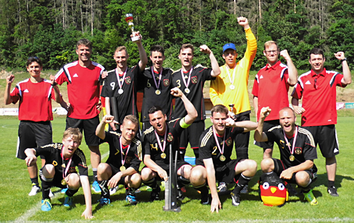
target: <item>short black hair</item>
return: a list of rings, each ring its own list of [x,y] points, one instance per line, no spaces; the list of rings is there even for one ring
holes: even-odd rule
[[[311,59],[311,54],[313,54],[318,55],[318,54],[322,55],[323,58],[325,58],[323,50],[319,48],[314,48],[310,51],[309,55],[309,59]]]
[[[26,66],[27,67],[34,62],[36,62],[40,65],[41,69],[43,66],[41,61],[40,58],[36,57],[30,57],[27,59]]]
[[[160,111],[164,114],[165,114],[160,106],[153,106],[148,110],[148,114],[152,114],[158,111]]]
[[[160,45],[155,45],[151,47],[150,50],[150,57],[152,54],[152,52],[158,52],[162,53],[163,56],[164,54],[164,48]]]

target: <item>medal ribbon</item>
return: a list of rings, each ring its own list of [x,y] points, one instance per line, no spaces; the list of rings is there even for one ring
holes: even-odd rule
[[[226,67],[226,70],[230,81],[231,85],[233,85],[235,77],[236,66],[235,65],[233,72],[232,79],[231,81],[231,77],[229,71],[229,67]]]
[[[214,138],[216,142],[218,149],[221,155],[223,155],[224,151],[225,142],[226,132],[224,132],[223,141],[223,145],[221,150],[220,145],[220,143],[219,145],[218,139],[216,135],[216,131],[213,125],[213,132]]]
[[[295,146],[296,141],[298,132],[298,127],[296,127],[295,132],[295,136],[294,136],[292,148],[290,148],[290,144],[284,131],[283,132],[286,144],[288,147],[291,154],[292,155],[294,154]]]
[[[127,72],[127,67],[123,74],[123,78],[121,83],[118,72],[118,70],[116,67],[116,75],[118,84],[120,89],[122,89],[124,82],[125,77]]]
[[[183,81],[186,88],[188,88],[190,82],[191,76],[192,70],[193,72],[193,67],[191,67],[189,74],[187,84],[184,77],[183,69],[181,69],[181,71],[182,81]]]
[[[120,146],[121,156],[121,160],[122,166],[124,166],[127,156],[128,153],[130,148],[130,144],[129,144],[125,154],[124,160],[123,157],[123,153],[124,155],[123,151],[123,147],[121,141],[121,136],[119,139]]]
[[[165,130],[164,139],[163,145],[162,147],[160,139],[156,131],[155,129],[154,132],[159,146],[161,151],[162,151],[163,154],[166,146],[166,143],[167,129]]]
[[[68,162],[68,163],[64,169],[62,176],[63,176],[63,179],[65,179],[65,177],[66,177],[70,167],[72,161],[72,157],[71,157]],[[63,147],[64,147],[63,145],[61,152],[62,161],[65,166],[65,162],[63,152]]]
[[[151,67],[151,71],[152,75],[156,88],[157,89],[159,89],[160,84],[162,77],[163,68],[161,68],[161,71],[158,78],[159,80],[157,84],[156,80],[155,75],[153,67]]]

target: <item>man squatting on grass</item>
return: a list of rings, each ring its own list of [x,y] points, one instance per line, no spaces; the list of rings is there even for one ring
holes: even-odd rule
[[[235,122],[228,114],[228,110],[226,106],[220,104],[215,106],[211,110],[211,118],[212,125],[203,132],[200,138],[200,155],[196,162],[197,165],[192,170],[190,179],[194,181],[194,186],[199,185],[202,197],[201,204],[208,204],[209,202],[208,190],[205,184],[208,183],[210,190],[212,199],[211,204],[211,212],[217,211],[222,208],[216,186],[216,181],[228,183],[236,183],[235,189],[231,192],[232,204],[237,207],[240,203],[240,193],[243,188],[257,172],[257,164],[254,160],[239,158],[232,160],[231,157],[233,146],[233,142],[237,134],[241,134],[248,131],[256,129],[257,123],[249,121],[243,121]]]
[[[110,193],[107,187],[114,188],[119,184],[125,185],[126,191],[126,200],[131,204],[137,204],[137,201],[135,197],[135,189],[139,188],[141,183],[141,178],[139,173],[139,168],[142,158],[142,142],[135,137],[138,130],[139,120],[133,115],[128,115],[124,118],[120,127],[121,134],[114,131],[104,132],[105,125],[114,122],[114,116],[105,115],[96,129],[96,135],[102,140],[109,143],[109,149],[110,153],[106,163],[100,163],[98,167],[98,174],[97,176],[99,185],[101,189],[101,198],[99,201],[102,206],[110,203]]]
[[[263,127],[265,118],[270,114],[271,110],[269,107],[263,107],[259,114],[259,121],[258,126],[254,134],[254,139],[259,142],[277,142],[281,156],[280,159],[268,158],[263,159],[261,163],[261,168],[263,172],[268,173],[274,172],[281,178],[291,183],[296,183],[301,188],[305,198],[312,205],[317,205],[318,203],[310,188],[310,184],[316,179],[317,173],[317,168],[314,163],[313,160],[317,158],[316,148],[312,134],[304,128],[300,127],[295,124],[296,118],[295,113],[291,108],[287,107],[280,110],[279,115],[279,119],[280,125],[274,127],[263,133]]]
[[[41,211],[50,211],[52,207],[49,196],[50,187],[55,186],[61,188],[67,188],[64,203],[64,207],[71,208],[73,201],[73,195],[78,191],[81,182],[85,199],[86,208],[82,215],[87,219],[92,219],[92,214],[91,191],[88,176],[88,169],[84,152],[77,147],[81,144],[82,135],[79,129],[71,127],[64,131],[62,143],[56,143],[50,144],[36,148],[29,148],[25,150],[26,158],[26,164],[29,165],[37,160],[36,156],[41,155],[45,156],[46,164],[40,169],[40,175],[42,182],[42,202]],[[78,167],[79,173],[80,175],[77,174],[76,167]]]

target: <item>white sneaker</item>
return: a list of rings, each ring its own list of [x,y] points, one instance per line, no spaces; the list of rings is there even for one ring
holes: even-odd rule
[[[247,194],[248,192],[248,185],[245,185],[240,192],[242,194]]]
[[[54,195],[52,191],[50,189],[49,193],[49,197],[52,198],[54,197]]]
[[[109,191],[110,195],[111,195],[115,194],[119,188],[118,184],[116,187],[112,188],[111,187]]]
[[[29,194],[27,195],[30,196],[35,196],[39,191],[40,193],[41,188],[35,185],[33,185],[31,190]]]

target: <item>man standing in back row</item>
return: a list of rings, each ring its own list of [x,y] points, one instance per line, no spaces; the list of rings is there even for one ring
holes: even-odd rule
[[[339,196],[335,184],[335,178],[337,165],[335,156],[339,153],[335,124],[337,123],[336,100],[336,86],[345,87],[352,82],[351,75],[349,67],[345,57],[344,52],[338,52],[333,55],[341,61],[343,72],[343,74],[333,71],[327,71],[324,67],[325,59],[323,49],[315,48],[310,51],[309,58],[309,62],[311,65],[311,70],[301,75],[297,83],[294,88],[292,102],[294,109],[297,114],[301,114],[301,125],[312,133],[316,144],[318,143],[323,156],[326,158],[326,166],[328,181],[328,193],[333,196]],[[299,101],[302,97],[302,107],[298,107]]]
[[[97,182],[97,168],[100,162],[101,158],[99,147],[99,139],[95,134],[95,130],[99,122],[99,116],[100,110],[98,110],[100,89],[100,77],[105,68],[101,65],[95,62],[91,61],[92,43],[86,39],[80,39],[76,45],[76,53],[78,56],[78,60],[63,66],[55,76],[55,80],[54,84],[58,83],[60,85],[67,81],[67,86],[69,105],[65,107],[68,112],[66,120],[66,130],[70,127],[77,128],[81,131],[84,130],[86,143],[91,151],[91,163],[93,172],[94,180],[91,188],[97,193],[101,191]]]
[[[172,78],[172,85],[181,89],[188,99],[195,107],[198,113],[198,116],[190,127],[182,132],[180,142],[180,151],[184,158],[184,155],[189,141],[196,158],[198,158],[199,154],[198,148],[199,148],[198,142],[200,134],[204,131],[205,125],[204,119],[206,119],[204,102],[203,91],[204,81],[213,79],[220,74],[219,66],[213,52],[205,45],[200,46],[200,51],[208,54],[211,62],[212,69],[203,67],[202,65],[193,66],[192,62],[194,55],[194,48],[192,44],[183,44],[180,50],[179,59],[181,60],[182,68],[173,73]],[[187,113],[181,98],[177,98],[175,102],[175,109],[172,116],[172,120],[180,117],[184,117]]]
[[[249,71],[257,51],[257,41],[249,25],[247,18],[243,17],[238,17],[237,20],[239,25],[243,26],[246,34],[247,44],[247,48],[243,58],[236,63],[236,59],[238,55],[236,49],[235,44],[231,43],[225,44],[223,47],[223,57],[226,64],[220,67],[221,73],[216,79],[211,81],[210,90],[210,98],[214,106],[218,104],[222,104],[228,108],[230,108],[234,114],[235,112],[238,121],[250,120],[250,116],[251,110],[248,93],[248,83]],[[241,158],[248,159],[248,148],[250,133],[246,132],[241,134],[237,134],[235,140],[235,146],[237,158]]]

